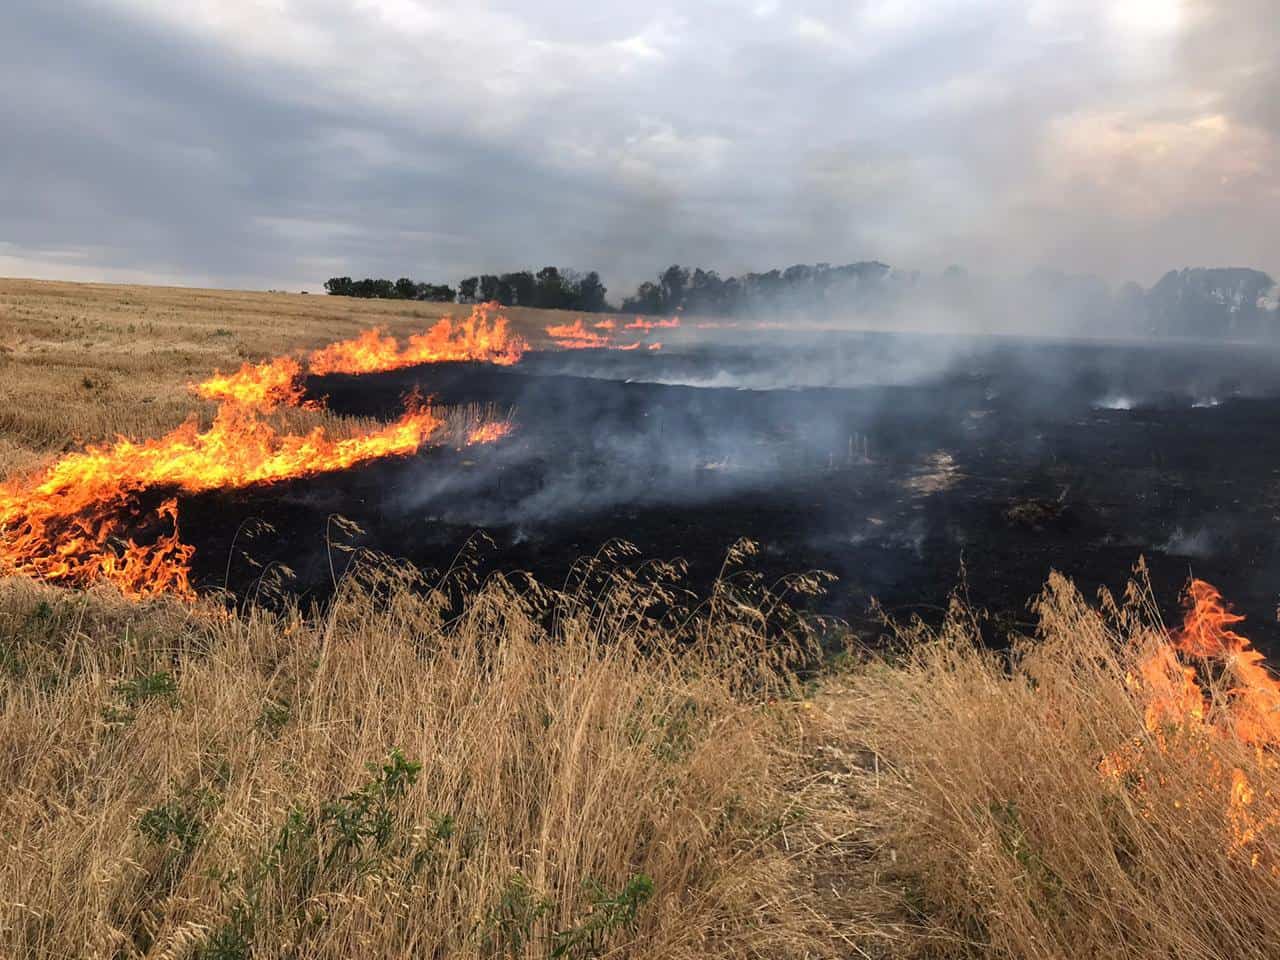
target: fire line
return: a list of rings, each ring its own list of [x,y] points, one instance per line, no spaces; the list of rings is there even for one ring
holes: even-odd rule
[[[191,388],[198,396],[220,402],[211,426],[201,431],[194,417],[163,437],[137,442],[124,438],[64,455],[41,473],[0,484],[0,568],[67,586],[85,586],[104,579],[132,598],[167,593],[193,597],[189,566],[196,548],[180,540],[177,495],[247,487],[346,469],[372,460],[414,454],[438,432],[444,421],[430,406],[412,403],[399,419],[357,436],[335,439],[321,425],[301,434],[282,433],[263,417],[281,406],[304,406],[301,363],[283,356],[227,375],[218,373]],[[314,352],[308,360],[312,372],[369,372],[431,362],[475,360],[503,365],[517,362],[527,345],[489,305],[480,305],[461,323],[445,319],[401,348],[376,330]],[[486,423],[471,429],[467,445],[494,442],[511,431],[508,423]],[[156,507],[141,506],[140,493],[159,490],[167,495]],[[158,529],[149,543],[137,540],[139,531]]]

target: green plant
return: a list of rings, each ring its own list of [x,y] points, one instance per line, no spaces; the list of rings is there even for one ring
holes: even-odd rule
[[[345,862],[353,853],[359,854],[370,840],[378,848],[384,848],[391,838],[394,821],[394,804],[416,781],[422,767],[421,763],[408,761],[398,749],[392,751],[386,763],[381,765],[369,764],[369,770],[376,775],[363,786],[322,808],[320,823],[335,834],[323,864],[326,869],[338,862]]]
[[[243,905],[237,905],[233,910],[230,918],[213,932],[196,953],[198,960],[247,960],[252,954],[252,937],[254,925],[253,916],[249,908]]]
[[[290,719],[290,712],[287,704],[274,700],[268,700],[262,706],[258,720],[258,727],[273,736],[278,735]]]
[[[583,959],[599,957],[607,946],[610,936],[620,930],[629,930],[636,924],[640,909],[653,895],[654,883],[647,875],[638,874],[630,878],[619,894],[610,894],[596,882],[588,880],[585,885],[592,890],[592,907],[585,920],[572,928],[553,934],[550,957]]]
[[[497,901],[489,910],[480,928],[481,947],[485,954],[519,956],[526,944],[532,940],[535,926],[554,906],[553,902],[536,894],[523,874],[515,874],[505,885]]]
[[[139,831],[150,841],[157,844],[163,844],[172,839],[177,841],[183,853],[190,853],[198,843],[203,828],[198,810],[180,800],[173,800],[146,810],[139,822]]]
[[[173,676],[166,672],[156,672],[118,683],[113,688],[115,693],[123,698],[127,706],[136,707],[146,701],[154,699],[174,699],[177,692],[177,683]]]

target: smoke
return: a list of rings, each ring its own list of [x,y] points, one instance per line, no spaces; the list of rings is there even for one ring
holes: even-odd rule
[[[515,434],[492,448],[470,452],[465,469],[441,470],[431,463],[391,493],[391,510],[431,516],[452,525],[512,528],[533,537],[538,529],[587,523],[592,516],[624,518],[672,506],[781,503],[816,484],[856,487],[863,516],[841,527],[850,541],[908,539],[919,553],[919,516],[869,522],[871,515],[898,516],[904,502],[925,502],[962,484],[972,461],[999,449],[1015,474],[1050,456],[1054,445],[1083,443],[1089,432],[1137,430],[1144,415],[1200,418],[1230,415],[1232,404],[1275,393],[1276,361],[1270,354],[1005,338],[765,329],[753,331],[730,346],[703,342],[693,330],[664,352],[570,351],[529,355],[514,372],[471,371],[453,378],[433,370],[422,387],[446,402],[455,391],[514,408]]]

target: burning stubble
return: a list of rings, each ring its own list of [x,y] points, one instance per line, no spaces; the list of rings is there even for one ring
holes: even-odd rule
[[[191,597],[190,563],[196,548],[180,540],[177,495],[250,487],[349,468],[374,460],[412,455],[435,436],[445,422],[432,407],[413,401],[398,419],[356,435],[336,438],[321,424],[302,434],[283,433],[266,418],[280,406],[320,405],[304,399],[301,364],[286,356],[258,365],[245,364],[235,375],[216,374],[191,388],[198,396],[221,402],[211,426],[201,430],[194,418],[162,438],[138,442],[122,439],[65,456],[41,473],[0,485],[0,563],[15,571],[64,585],[85,586],[99,579],[113,583],[129,597],[165,593]],[[458,325],[445,318],[421,336],[410,337],[405,350],[376,332],[313,352],[308,363],[326,369],[348,366],[367,372],[444,359],[477,359],[500,364],[517,362],[525,343],[508,332],[507,321],[485,304]],[[509,423],[476,424],[467,435],[467,444],[491,443],[509,433]],[[141,498],[157,490],[165,497],[150,507]],[[139,530],[152,530],[151,542],[135,540]]]

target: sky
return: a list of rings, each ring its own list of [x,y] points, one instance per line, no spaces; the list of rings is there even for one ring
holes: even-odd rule
[[[316,291],[333,274],[454,282],[469,274],[554,265],[600,272],[616,299],[673,261],[733,273],[805,262],[875,260],[932,272],[957,262],[973,272],[1012,275],[1038,266],[1152,284],[1167,268],[1250,265],[1280,276],[1280,24],[1274,0],[800,0],[708,0],[698,3],[481,0],[7,0],[0,40],[0,275]]]

